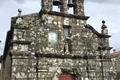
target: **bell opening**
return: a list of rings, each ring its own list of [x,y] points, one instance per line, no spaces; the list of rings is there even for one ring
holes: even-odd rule
[[[68,10],[68,14],[74,14],[74,8],[73,7],[69,7]]]
[[[60,12],[60,10],[59,6],[53,6],[52,9],[52,11],[59,12]]]

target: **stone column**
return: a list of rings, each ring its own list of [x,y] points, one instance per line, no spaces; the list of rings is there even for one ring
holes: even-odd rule
[[[64,13],[68,13],[68,9],[67,4],[68,3],[67,0],[61,0],[62,4],[61,7],[60,12]]]
[[[53,1],[51,0],[42,0],[41,2],[41,6],[42,10],[48,11],[52,11],[52,5]]]
[[[74,0],[75,5],[74,10],[74,14],[82,16],[84,16],[84,0]]]

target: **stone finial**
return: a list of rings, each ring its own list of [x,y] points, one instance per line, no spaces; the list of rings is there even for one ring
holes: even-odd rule
[[[116,52],[116,49],[113,49],[113,52]]]
[[[20,9],[18,9],[18,17],[16,21],[17,24],[22,24],[22,20],[21,15],[22,10]]]
[[[18,9],[18,15],[20,18],[22,11],[21,9]]]
[[[102,23],[105,24],[105,21],[103,19]]]
[[[108,35],[108,30],[106,24],[105,26],[105,21],[103,19],[102,24],[101,30],[102,28],[101,33],[107,35]]]
[[[105,21],[103,19],[102,23],[102,27],[100,28],[104,29],[108,27],[105,25]]]

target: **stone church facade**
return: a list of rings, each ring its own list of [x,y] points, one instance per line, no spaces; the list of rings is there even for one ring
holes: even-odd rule
[[[105,21],[102,21],[101,33],[97,32],[92,26],[87,24],[86,21],[87,21],[89,17],[84,15],[84,0],[73,0],[75,1],[69,0],[42,0],[41,2],[42,6],[41,10],[39,13],[35,13],[26,15],[21,15],[21,10],[18,10],[19,12],[18,16],[14,17],[12,17],[11,23],[11,27],[7,34],[6,42],[4,51],[2,68],[5,75],[4,79],[7,80],[114,80],[114,76],[110,76],[114,74],[110,71],[111,65],[112,67],[110,56],[109,57],[111,47],[109,47],[109,37],[107,27],[105,24]],[[59,12],[53,11],[53,6],[57,6],[60,10]],[[69,9],[72,8],[73,10],[73,14],[68,13],[68,9]]]

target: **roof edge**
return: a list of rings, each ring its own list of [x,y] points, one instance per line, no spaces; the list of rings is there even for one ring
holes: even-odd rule
[[[91,25],[87,24],[88,25],[84,25],[86,26],[84,27],[89,29],[99,37],[102,38],[108,38],[112,36],[110,35],[105,35],[100,33],[94,29]]]

